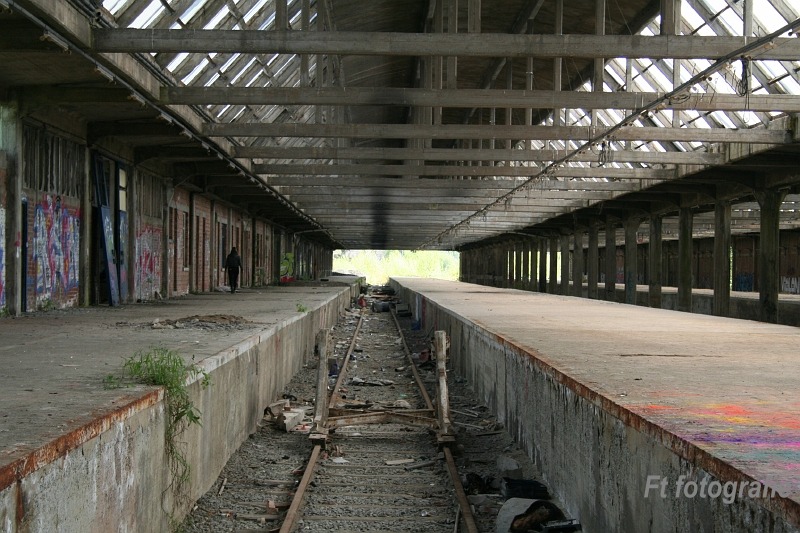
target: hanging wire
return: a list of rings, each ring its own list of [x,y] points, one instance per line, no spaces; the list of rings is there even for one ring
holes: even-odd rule
[[[750,60],[743,55],[740,59],[741,63],[742,75],[736,86],[736,91],[739,96],[745,96],[749,94],[750,90]]]

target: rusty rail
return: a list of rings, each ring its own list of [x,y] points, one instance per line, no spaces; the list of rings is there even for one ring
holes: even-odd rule
[[[429,396],[416,366],[414,362],[398,320],[394,312],[391,313],[399,335],[402,341],[402,345],[410,365],[416,383],[422,395],[428,409],[433,410],[434,406]]]
[[[320,456],[322,449],[322,445],[315,445],[313,449],[306,468],[293,498],[282,525],[280,529],[280,533],[291,533],[297,521],[304,497],[304,494],[311,480],[314,468]]]

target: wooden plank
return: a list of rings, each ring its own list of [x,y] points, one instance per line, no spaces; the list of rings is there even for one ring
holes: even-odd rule
[[[243,30],[92,28],[92,48],[97,52],[147,53],[215,52],[354,55],[414,56],[530,57],[545,58],[574,57],[593,58],[718,59],[741,47],[745,40],[735,36],[662,35],[656,36],[630,35],[594,35],[492,34],[488,33],[462,34],[436,33],[275,31]],[[759,51],[758,60],[795,60],[800,54],[800,40],[793,38],[776,38],[771,46]]]
[[[603,134],[608,128],[573,126],[464,125],[370,124],[317,124],[271,123],[206,123],[201,128],[202,134],[214,137],[344,137],[358,139],[485,139],[588,140]],[[626,141],[711,142],[783,144],[791,143],[791,132],[786,130],[748,129],[628,127],[617,129],[612,136],[614,140]]]
[[[471,108],[485,106],[487,102],[496,107],[535,109],[570,108],[591,109],[637,109],[661,97],[665,93],[643,92],[597,92],[575,91],[475,89],[445,89],[366,87],[287,88],[283,87],[161,87],[160,102],[166,104],[209,105],[333,105],[360,106],[437,106],[449,108]],[[664,104],[665,109],[689,109],[699,111],[769,111],[800,112],[800,99],[795,95],[749,95],[746,99],[734,94],[704,93],[692,93]]]

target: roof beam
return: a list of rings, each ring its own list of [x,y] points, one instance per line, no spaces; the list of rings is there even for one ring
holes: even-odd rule
[[[352,55],[405,56],[537,57],[542,58],[574,57],[593,58],[617,57],[663,59],[718,59],[741,47],[748,38],[732,36],[699,36],[675,35],[653,36],[631,35],[585,35],[503,34],[478,33],[472,34],[369,32],[341,32],[232,30],[93,28],[93,49],[98,52],[144,53],[219,52]],[[758,60],[793,60],[800,56],[800,40],[793,38],[776,38],[772,46],[759,51]]]
[[[443,165],[366,165],[344,164],[340,165],[318,164],[297,164],[293,165],[279,164],[254,164],[253,172],[262,176],[277,175],[314,175],[318,176],[331,175],[379,175],[402,176],[477,176],[490,177],[494,176],[531,177],[538,173],[540,169],[534,166],[465,166]],[[666,180],[674,178],[677,172],[673,169],[625,168],[603,167],[561,167],[549,173],[553,177],[617,178]]]
[[[435,192],[443,189],[452,194],[460,194],[461,191],[470,190],[488,193],[494,190],[504,193],[516,186],[521,184],[524,180],[512,178],[482,179],[451,179],[447,178],[427,179],[409,179],[370,177],[321,178],[309,176],[272,176],[265,180],[273,187],[300,187],[311,190],[318,187],[358,188],[373,187],[380,190],[395,189],[411,189]],[[590,181],[577,179],[569,180],[541,179],[537,181],[535,187],[531,189],[531,195],[540,190],[550,191],[589,190],[634,191],[642,189],[642,180]]]
[[[496,107],[535,109],[568,108],[593,109],[636,109],[663,96],[663,93],[643,92],[596,92],[574,91],[474,89],[442,89],[363,87],[290,88],[278,87],[161,87],[160,98],[162,104],[208,105],[215,104],[248,105],[268,105],[407,106],[461,108],[473,108],[486,105],[487,101]],[[750,95],[746,98],[734,94],[690,93],[685,97],[665,104],[665,109],[689,109],[699,111],[771,111],[800,112],[800,99],[795,95]]]
[[[431,148],[345,147],[275,147],[235,146],[233,150],[234,157],[270,159],[314,159],[383,160],[465,161],[552,161],[566,156],[570,151],[545,149],[530,150],[520,149],[463,149]],[[636,162],[641,163],[717,165],[725,163],[726,159],[723,153],[695,152],[661,152],[638,150],[609,150],[605,152],[605,162]],[[600,152],[587,152],[574,156],[571,160],[577,162],[599,162]]]
[[[577,141],[593,139],[603,134],[608,128],[575,126],[467,125],[368,124],[307,124],[285,123],[205,123],[202,128],[203,135],[215,137],[340,137],[370,139],[500,139],[570,140]],[[791,143],[791,132],[786,130],[749,129],[743,130],[690,128],[632,127],[628,125],[613,132],[613,140],[628,141],[728,142],[735,143],[784,144]]]

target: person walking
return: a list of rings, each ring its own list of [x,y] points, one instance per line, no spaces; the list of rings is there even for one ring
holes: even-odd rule
[[[232,247],[231,251],[227,257],[225,263],[225,267],[227,271],[229,283],[231,289],[231,293],[235,293],[238,285],[239,274],[242,268],[242,263],[241,258],[238,253],[236,247]]]

